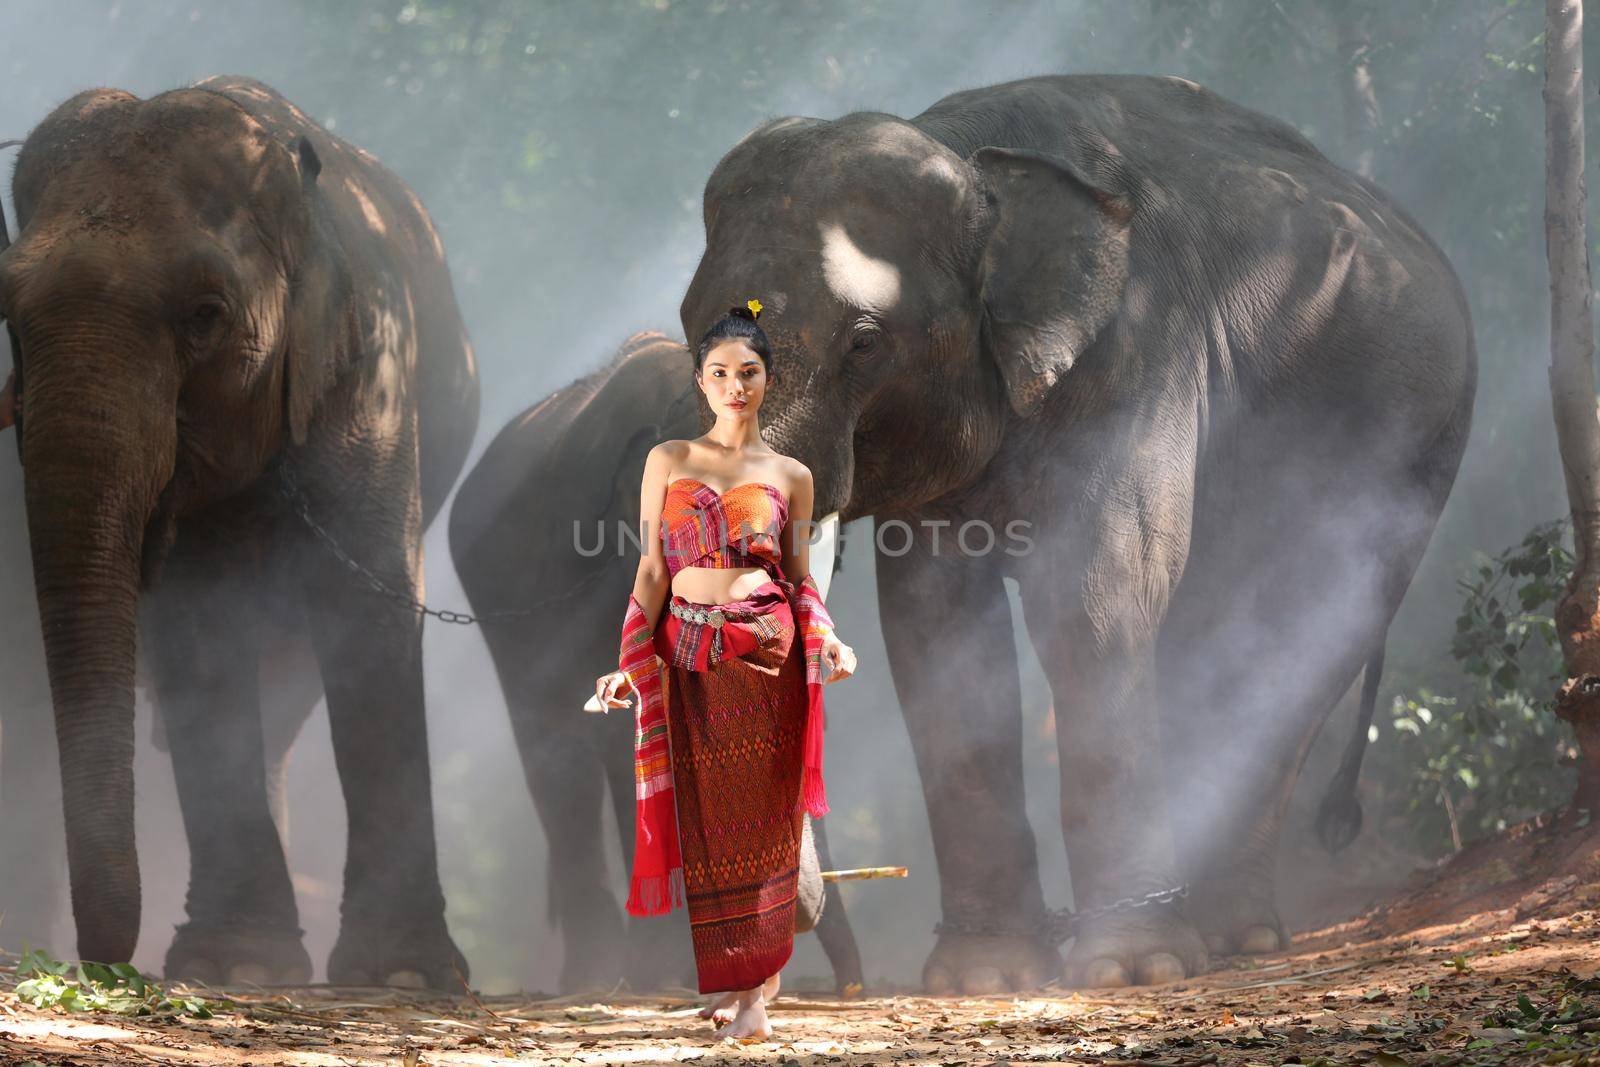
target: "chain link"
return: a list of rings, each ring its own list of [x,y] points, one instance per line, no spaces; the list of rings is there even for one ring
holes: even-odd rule
[[[989,922],[967,922],[944,920],[934,926],[935,935],[951,934],[989,936],[1042,936],[1049,944],[1058,944],[1074,936],[1079,927],[1094,919],[1113,913],[1135,910],[1149,906],[1174,904],[1186,898],[1190,889],[1185,884],[1136,897],[1123,898],[1112,902],[1075,912],[1068,908],[1046,909],[1045,914],[1031,926],[1019,927],[1014,924]]]
[[[348,571],[362,581],[369,591],[392,601],[414,612],[433,617],[445,623],[468,625],[529,616],[542,606],[571,597],[589,586],[605,573],[604,569],[597,569],[572,588],[540,600],[525,608],[474,614],[446,609],[431,608],[405,591],[392,586],[352,557],[312,515],[307,497],[294,478],[288,464],[279,464],[279,491],[302,522],[310,531]]]

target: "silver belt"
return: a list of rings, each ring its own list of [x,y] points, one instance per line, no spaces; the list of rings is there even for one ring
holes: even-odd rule
[[[675,601],[669,601],[669,609],[672,614],[685,620],[709,625],[719,630],[727,621],[743,621],[759,617],[760,613],[750,612],[728,611],[719,607],[707,609],[695,607]]]

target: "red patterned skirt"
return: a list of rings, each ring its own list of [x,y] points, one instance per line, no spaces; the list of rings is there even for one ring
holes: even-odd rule
[[[752,988],[779,971],[792,955],[802,814],[798,806],[808,697],[804,654],[791,617],[755,648],[701,671],[670,664],[666,706],[685,893],[701,994]]]

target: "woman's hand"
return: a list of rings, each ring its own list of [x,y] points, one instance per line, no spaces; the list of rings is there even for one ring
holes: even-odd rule
[[[627,675],[620,670],[598,677],[596,683],[596,695],[602,709],[607,712],[614,707],[628,707],[628,701],[620,699],[620,694],[631,691],[632,687]]]
[[[824,680],[824,685],[850,676],[855,671],[856,659],[852,648],[842,643],[832,631],[823,636],[822,651],[823,661],[831,668],[828,675]]]

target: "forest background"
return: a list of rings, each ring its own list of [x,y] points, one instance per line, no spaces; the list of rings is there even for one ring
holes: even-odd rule
[[[1559,668],[1548,612],[1570,561],[1546,378],[1548,298],[1542,226],[1541,4],[1487,0],[598,0],[577,4],[520,0],[296,0],[220,4],[150,0],[11,0],[0,12],[0,137],[21,137],[59,101],[89,85],[115,85],[146,96],[215,73],[247,73],[273,85],[332,130],[373,152],[415,188],[440,227],[483,374],[484,408],[474,456],[510,417],[603,361],[630,332],[651,327],[678,336],[677,305],[703,247],[699,200],[706,176],[732,142],[769,116],[879,110],[910,117],[952,91],[1041,73],[1173,73],[1292,123],[1334,161],[1372,177],[1410,211],[1445,250],[1468,291],[1482,365],[1472,438],[1454,493],[1390,637],[1388,666],[1361,788],[1367,828],[1350,852],[1332,860],[1315,847],[1309,819],[1354,722],[1349,694],[1310,757],[1285,838],[1290,920],[1329,918],[1416,867],[1571,796],[1571,732],[1549,714]],[[545,851],[486,652],[472,630],[430,625],[426,646],[434,783],[449,921],[481,987],[554,989],[561,943],[546,923]],[[856,679],[829,691],[831,835],[837,866],[908,864],[911,878],[846,888],[870,980],[915,981],[937,917],[938,890],[920,789],[879,639],[868,520],[850,527],[830,608],[861,660]],[[321,961],[336,929],[344,818],[320,709],[295,752],[289,852],[312,959]],[[187,863],[167,758],[149,747],[148,708],[141,708],[137,815],[145,863],[145,932],[135,962],[154,972],[180,911]],[[1071,903],[1059,825],[1050,696],[1027,640],[1022,637],[1027,792],[1048,904]],[[428,534],[428,599],[464,607],[440,520]],[[823,978],[826,961],[806,937],[790,973]],[[607,663],[574,673],[573,714]],[[616,886],[623,884],[615,827],[606,821]],[[65,923],[55,949],[71,950]]]

